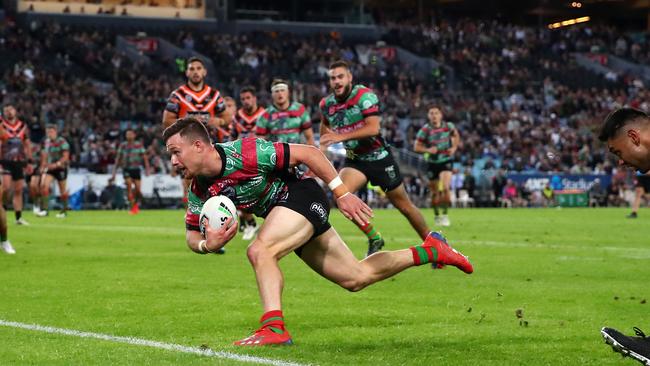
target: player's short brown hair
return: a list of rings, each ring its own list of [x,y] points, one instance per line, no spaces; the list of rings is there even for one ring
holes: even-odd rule
[[[181,137],[195,140],[199,140],[207,144],[211,144],[210,140],[209,133],[205,125],[193,117],[184,117],[186,118],[181,118],[165,129],[163,133],[163,140],[165,144],[174,134],[180,133]]]
[[[347,69],[345,70],[350,70],[350,66],[349,63],[344,60],[340,60],[342,59],[332,62],[329,66],[329,70],[330,70],[341,67]]]
[[[251,93],[254,97],[256,94],[256,89],[255,87],[251,85],[248,85],[241,88],[239,93],[241,94],[246,93]]]
[[[194,56],[187,59],[186,65],[190,66],[189,65],[194,62],[200,62],[205,69],[205,64],[203,60],[201,58]]]

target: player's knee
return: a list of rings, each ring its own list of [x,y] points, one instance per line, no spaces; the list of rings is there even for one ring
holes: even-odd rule
[[[275,255],[261,240],[255,240],[247,249],[247,256],[250,262],[254,267],[260,263],[270,259],[274,259]]]

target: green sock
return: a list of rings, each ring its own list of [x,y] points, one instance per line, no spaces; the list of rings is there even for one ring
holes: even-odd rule
[[[375,229],[371,223],[367,223],[367,224],[362,226],[358,226],[366,236],[367,237],[369,241],[374,241],[379,240],[382,238],[380,233]]]

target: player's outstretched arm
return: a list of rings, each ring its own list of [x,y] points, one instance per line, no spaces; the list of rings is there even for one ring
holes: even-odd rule
[[[372,210],[361,200],[347,189],[333,166],[320,149],[314,146],[299,144],[289,144],[290,148],[290,165],[295,166],[299,164],[306,164],[314,174],[328,184],[336,198],[337,205],[341,211],[347,218],[355,221],[361,225],[367,224],[372,216]]]

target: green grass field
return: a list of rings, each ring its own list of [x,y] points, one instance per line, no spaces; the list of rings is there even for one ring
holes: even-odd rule
[[[604,344],[598,330],[605,324],[631,333],[632,325],[650,330],[650,288],[647,283],[647,268],[650,261],[650,210],[642,210],[637,220],[625,219],[625,209],[452,210],[453,226],[445,230],[451,244],[470,256],[476,271],[470,277],[454,268],[432,271],[428,266],[413,268],[358,293],[350,293],[317,276],[293,254],[281,261],[285,276],[284,313],[296,345],[289,347],[242,349],[231,346],[232,341],[242,338],[255,328],[261,313],[253,273],[245,255],[246,243],[237,238],[228,244],[226,256],[200,256],[185,248],[182,211],[145,211],[133,218],[123,212],[74,212],[65,220],[27,216],[31,227],[10,226],[10,237],[18,253],[12,257],[0,252],[0,320],[146,339],[195,347],[204,345],[214,350],[303,364],[326,365],[635,365],[634,360],[623,360]],[[244,362],[114,342],[0,326],[0,364],[81,365],[95,364],[118,365],[240,365]],[[387,249],[403,248],[419,242],[405,219],[394,210],[376,211],[376,224],[387,239]],[[354,227],[335,211],[331,221],[359,257],[365,252],[365,241]],[[514,315],[519,308],[523,311],[523,320]],[[432,211],[426,210],[427,219],[432,222]]]

